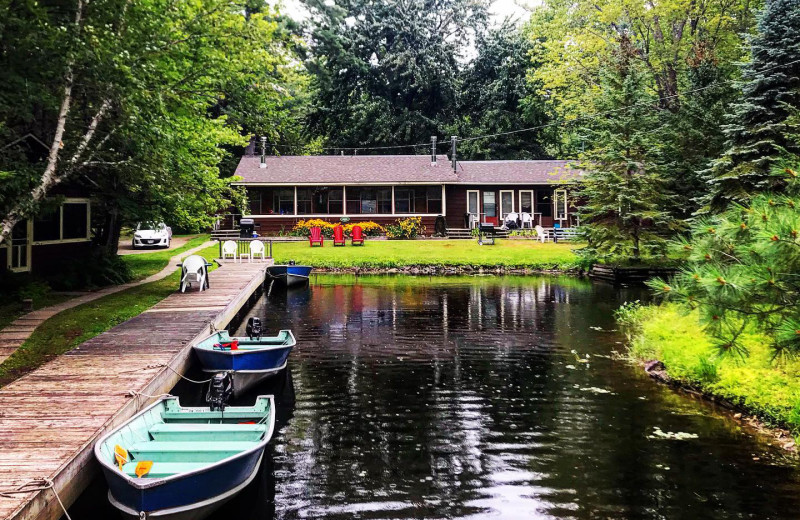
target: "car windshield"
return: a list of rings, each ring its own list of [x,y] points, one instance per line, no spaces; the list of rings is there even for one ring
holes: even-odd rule
[[[158,224],[146,223],[139,223],[136,228],[137,231],[163,231],[166,229],[166,225],[163,223]]]

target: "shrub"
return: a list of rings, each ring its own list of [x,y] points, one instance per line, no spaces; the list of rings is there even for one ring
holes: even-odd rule
[[[391,224],[386,227],[386,234],[389,239],[411,239],[416,237],[423,233],[425,228],[423,227],[421,217],[409,217],[411,218],[399,219],[393,224]]]

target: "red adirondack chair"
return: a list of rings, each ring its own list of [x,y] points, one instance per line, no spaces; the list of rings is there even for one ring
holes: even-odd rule
[[[359,226],[355,226],[352,228],[352,232],[351,245],[364,245],[364,240],[362,228]]]
[[[315,244],[319,244],[319,246],[323,246],[323,241],[324,239],[322,235],[321,228],[317,227],[313,227],[310,231],[309,241],[312,248]]]
[[[346,240],[344,236],[344,228],[340,225],[335,225],[334,230],[333,245],[335,246],[339,245],[344,246],[346,245]]]

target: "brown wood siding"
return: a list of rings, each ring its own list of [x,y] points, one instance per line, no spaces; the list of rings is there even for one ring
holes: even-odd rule
[[[33,273],[50,274],[57,272],[64,266],[65,262],[79,262],[83,259],[87,258],[91,251],[91,242],[87,241],[86,242],[64,243],[60,243],[40,245],[33,245],[31,253],[31,269]]]

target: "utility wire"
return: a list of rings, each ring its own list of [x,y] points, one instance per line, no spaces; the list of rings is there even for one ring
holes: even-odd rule
[[[569,121],[558,121],[521,129],[456,139],[456,142],[467,142],[505,136],[548,128],[562,125],[566,126],[581,122],[594,120],[605,116],[643,106],[652,106],[652,102],[643,102],[575,118]],[[431,142],[417,144],[382,146],[344,147],[323,147],[318,149],[326,151],[355,151],[378,150],[401,149],[406,148],[431,147]],[[659,97],[659,101],[678,98],[727,84],[742,81],[737,79],[729,79],[712,83],[706,86],[666,96]],[[799,59],[787,63],[778,65],[757,71],[763,73],[800,63]],[[273,143],[266,144],[276,148],[302,148],[302,145],[288,145]],[[443,139],[435,146],[449,146],[451,142]]]

